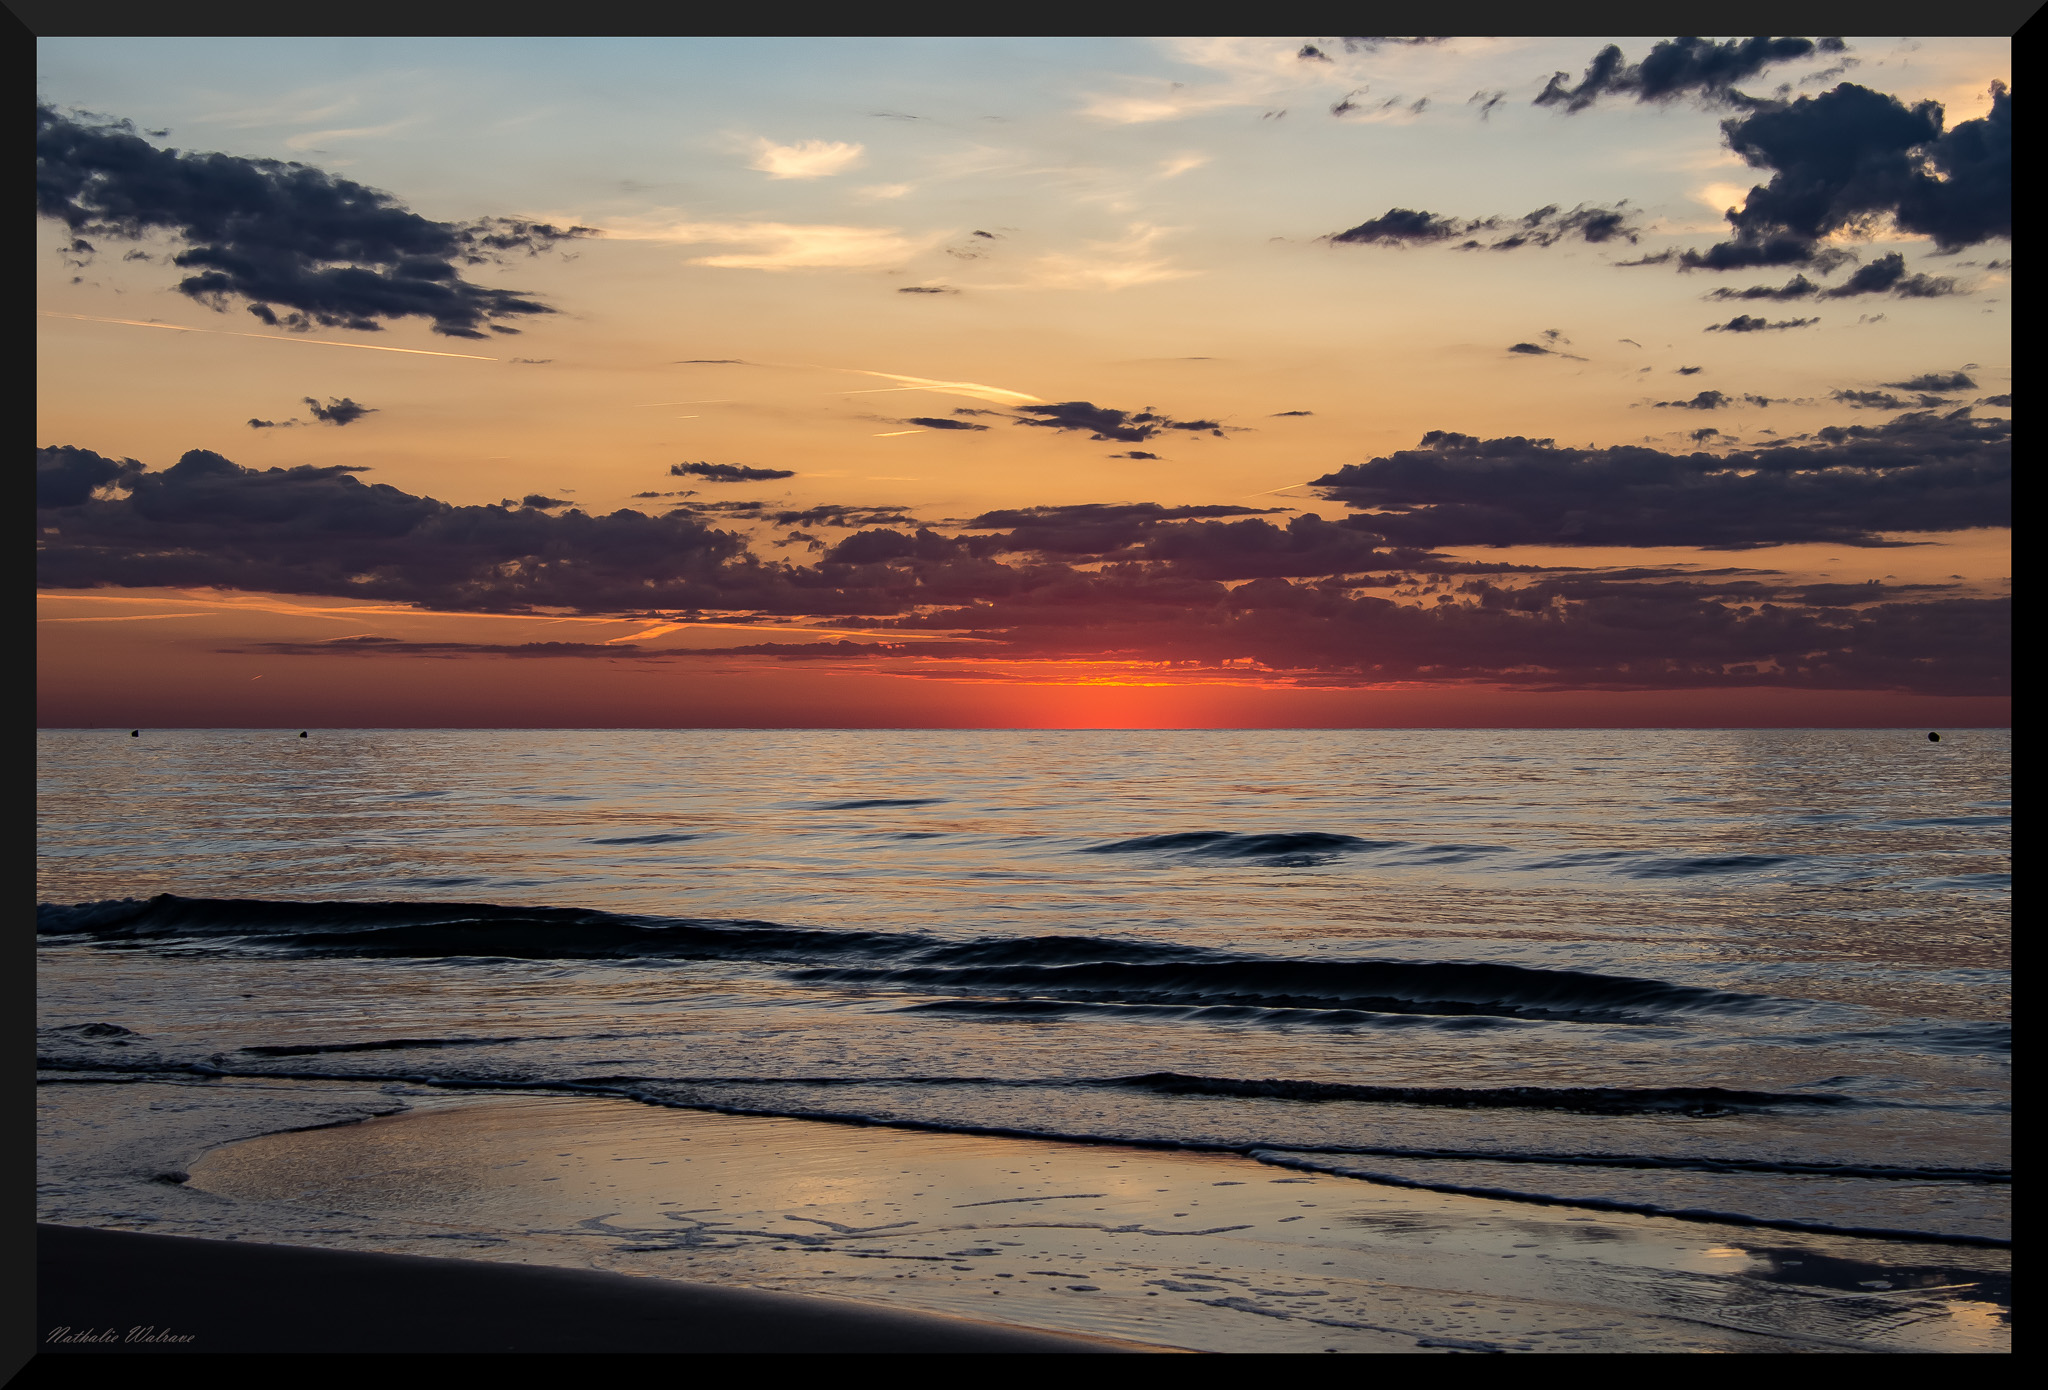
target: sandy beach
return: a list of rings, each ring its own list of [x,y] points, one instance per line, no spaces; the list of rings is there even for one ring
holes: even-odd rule
[[[119,1254],[92,1231],[54,1231],[45,1245],[44,1336],[53,1325],[224,1329],[259,1322],[280,1340],[363,1337],[363,1351],[430,1345],[463,1351],[515,1332],[537,1349],[700,1350],[1181,1350],[1222,1352],[1995,1351],[2007,1348],[2005,1251],[1796,1234],[1400,1189],[1221,1155],[1023,1140],[666,1109],[604,1098],[454,1093],[334,1082],[134,1081],[44,1086],[46,1168],[73,1196],[46,1220],[208,1238]],[[523,1299],[568,1300],[588,1315],[549,1321],[515,1314]],[[313,1278],[319,1297],[262,1303]]]

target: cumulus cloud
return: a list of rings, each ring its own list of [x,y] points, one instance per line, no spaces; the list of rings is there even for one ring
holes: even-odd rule
[[[1946,415],[1916,413],[1873,427],[1824,427],[1809,443],[1720,454],[1673,454],[1637,446],[1576,449],[1518,436],[1487,440],[1433,431],[1415,448],[1340,469],[1312,481],[1326,496],[1370,513],[1348,522],[1393,544],[1436,548],[1459,545],[1678,545],[1731,549],[1806,542],[1882,547],[1885,532],[1950,530],[2010,525],[2011,422],[1974,419],[1966,409]]]
[[[796,476],[796,471],[704,462],[687,462],[670,465],[669,472],[671,476],[700,478],[712,482],[734,482],[785,479]]]
[[[1888,219],[1905,233],[1929,236],[1944,251],[2012,235],[2012,100],[2003,84],[1993,84],[1991,112],[1946,130],[1943,106],[1930,100],[1908,107],[1896,97],[1846,82],[1819,96],[1759,103],[1753,114],[1723,122],[1728,146],[1754,168],[1771,171],[1769,182],[1750,188],[1743,205],[1726,213],[1735,236],[1704,251],[1688,251],[1679,259],[1686,268],[1726,270],[1775,265],[1824,264],[1846,254],[1823,240]]]
[[[37,509],[77,507],[98,495],[104,496],[125,488],[146,471],[144,465],[131,458],[109,459],[89,449],[60,446],[37,450],[35,477]]]
[[[390,195],[303,164],[156,148],[127,122],[74,119],[41,104],[37,109],[37,212],[78,234],[134,240],[162,234],[180,246],[171,263],[192,272],[175,287],[184,295],[220,310],[237,301],[264,324],[297,332],[320,326],[373,331],[404,317],[426,318],[436,334],[473,339],[518,331],[501,320],[554,312],[535,298],[465,280],[462,270],[519,253],[535,254],[594,231],[502,217],[455,225],[417,215]]]
[[[864,160],[864,146],[855,143],[808,140],[784,146],[763,138],[755,142],[755,156],[747,167],[764,172],[777,179],[810,179],[831,176],[857,166]]]
[[[1711,104],[1747,106],[1755,101],[1734,90],[1733,84],[1752,78],[1774,64],[1845,52],[1846,46],[1839,38],[1756,37],[1719,41],[1687,36],[1658,42],[1641,62],[1628,65],[1619,46],[1607,45],[1595,57],[1576,86],[1567,86],[1568,74],[1557,71],[1533,103],[1540,106],[1558,106],[1573,114],[1608,96],[1632,96],[1639,102],[1668,102],[1688,96]]]

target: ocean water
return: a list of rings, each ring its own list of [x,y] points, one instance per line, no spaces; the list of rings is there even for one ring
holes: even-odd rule
[[[1238,1152],[1273,1164],[1549,1205],[1697,1214],[1740,1223],[1999,1244],[2009,1239],[2008,733],[1904,731],[315,731],[57,731],[42,732],[38,934],[41,1061],[46,1069],[319,1077],[624,1096],[651,1104]]]

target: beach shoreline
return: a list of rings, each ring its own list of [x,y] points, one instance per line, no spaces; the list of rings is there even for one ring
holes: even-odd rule
[[[46,1199],[44,1221],[196,1235],[217,1272],[221,1247],[441,1262],[428,1268],[549,1270],[705,1300],[704,1288],[942,1322],[951,1329],[1005,1327],[1092,1345],[1201,1351],[2000,1351],[2007,1345],[2003,1306],[1985,1292],[2009,1277],[2007,1253],[1773,1232],[1400,1189],[1340,1176],[1300,1173],[1246,1158],[666,1109],[622,1100],[319,1083],[134,1080],[45,1086],[51,1169],[73,1200]],[[42,1326],[171,1326],[142,1301],[123,1319],[48,1304]],[[102,1168],[96,1189],[64,1157]],[[827,1318],[818,1335],[855,1335]]]

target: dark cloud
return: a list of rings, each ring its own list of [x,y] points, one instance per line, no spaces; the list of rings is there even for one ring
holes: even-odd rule
[[[1979,398],[1974,404],[1999,408],[2012,408],[2012,398],[2009,393]]]
[[[1504,350],[1510,353],[1524,355],[1554,355],[1574,361],[1587,361],[1585,357],[1565,352],[1554,346],[1546,346],[1529,342],[1515,343]],[[1552,343],[1564,341],[1554,330],[1543,335]]]
[[[375,598],[454,610],[603,612],[698,622],[808,615],[874,631],[879,642],[778,643],[652,651],[624,643],[420,643],[373,637],[245,648],[277,655],[494,659],[699,660],[726,656],[891,664],[901,674],[995,676],[988,661],[1121,660],[1186,672],[1229,669],[1232,680],[1339,686],[1401,680],[1627,689],[1760,685],[1984,694],[2004,689],[2009,613],[2001,602],[1951,597],[1935,586],[1782,585],[1765,572],[1644,569],[1568,572],[1464,561],[1383,537],[1387,515],[1271,521],[1241,506],[1169,507],[1151,503],[1012,509],[980,515],[953,536],[903,517],[864,522],[857,507],[812,508],[822,523],[865,527],[805,566],[760,561],[738,537],[689,516],[452,506],[325,468],[249,470],[201,450],[157,474],[77,448],[38,451],[38,486],[54,505],[39,538],[39,584],[61,587],[183,585]],[[1558,450],[1547,442],[1432,435],[1423,450],[1345,471],[1403,505],[1408,521],[1457,530],[1441,501],[1446,465],[1493,509],[1520,513],[1549,539],[1594,540],[1603,528],[1631,543],[1669,543],[1672,525],[1747,517],[1751,536],[1788,516],[1818,530],[1871,506],[1835,485],[1846,473],[1899,482],[1919,526],[1954,522],[1963,482],[1944,492],[1921,475],[1933,467],[1988,474],[2011,427],[1958,414],[1823,431],[1817,444],[1702,461],[1639,450]],[[1807,494],[1756,487],[1757,478],[1812,486]],[[1393,602],[1366,589],[1435,602]],[[930,631],[936,641],[885,640]],[[783,540],[820,548],[799,531]]]
[[[1708,427],[1693,431],[1690,436],[1695,443],[1702,443],[1721,436],[1721,431],[1715,428]]]
[[[1951,277],[1907,274],[1903,254],[1894,252],[1861,267],[1839,286],[1824,289],[1799,274],[1782,286],[1756,286],[1740,290],[1724,288],[1713,291],[1703,297],[1711,301],[1752,300],[1780,301],[1807,298],[1842,298],[1886,292],[1902,298],[1929,298],[1950,296],[1959,293],[1956,281]]]
[[[131,458],[109,459],[87,449],[60,446],[37,450],[35,476],[37,509],[74,507],[89,502],[97,492],[103,495],[130,487],[145,470],[144,465]]]
[[[906,286],[897,288],[896,293],[931,295],[958,294],[958,290],[950,287],[930,286]]]
[[[1276,510],[1221,504],[1169,507],[1154,503],[1127,504],[1079,504],[996,510],[982,514],[961,524],[963,530],[995,530],[1005,534],[967,538],[972,552],[982,555],[1026,551],[1077,557],[1103,557],[1134,549],[1160,525],[1184,520],[1267,515]]]
[[[1365,36],[1361,37],[1343,37],[1339,40],[1348,52],[1375,52],[1382,47],[1425,47],[1448,42],[1447,36],[1401,37]]]
[[[555,359],[538,359],[515,357],[508,360],[510,364],[537,365],[544,365],[551,364]]]
[[[1769,182],[1751,188],[1742,207],[1726,214],[1735,236],[1702,252],[1687,251],[1680,259],[1685,267],[1719,270],[1764,266],[1839,262],[1847,253],[1820,245],[1826,236],[1889,216],[1904,231],[1930,236],[1944,251],[2011,235],[2011,95],[2002,85],[1994,83],[1992,112],[1945,131],[1943,106],[1927,100],[1908,107],[1891,95],[1845,83],[1822,95],[1760,104],[1752,114],[1722,124],[1729,146],[1753,167],[1772,171]]]
[[[358,403],[349,398],[330,398],[327,406],[323,406],[314,398],[308,397],[303,400],[317,421],[339,427],[351,424],[370,413],[377,413],[375,409]]]
[[[1111,455],[1108,457],[1138,460],[1148,460],[1157,461],[1160,456],[1146,451],[1133,450],[1124,453]]]
[[[911,417],[900,422],[902,423],[937,430],[968,431],[985,431],[991,427],[964,421],[942,417]]]
[[[1714,301],[1742,301],[1765,300],[1777,301],[1810,298],[1819,291],[1819,287],[1799,274],[1782,286],[1754,286],[1739,290],[1724,287],[1711,292],[1703,298]]]
[[[550,498],[542,494],[526,494],[519,502],[521,507],[545,510],[572,506],[573,504],[567,499]],[[509,505],[509,501],[502,505]]]
[[[1418,210],[1395,207],[1380,216],[1329,237],[1333,242],[1362,244],[1366,243],[1397,244],[1439,241],[1466,234],[1468,230],[1480,224],[1461,221]]]
[[[1372,513],[1345,522],[1393,544],[1429,548],[1481,545],[1679,545],[1734,549],[1813,541],[1868,547],[1886,544],[1883,532],[1936,531],[2010,525],[2011,423],[2004,420],[1973,420],[1966,409],[1946,415],[1910,414],[1878,427],[1827,427],[1811,443],[1720,454],[1671,454],[1636,446],[1576,449],[1520,437],[1487,440],[1433,431],[1418,448],[1351,465],[1312,481],[1327,496]]]
[[[915,519],[900,507],[824,504],[801,510],[786,510],[773,513],[771,519],[779,526],[825,526],[843,528],[899,524],[916,524]]]
[[[407,316],[427,318],[436,334],[475,339],[490,331],[513,333],[501,320],[553,312],[549,306],[513,291],[482,286],[463,278],[462,270],[521,252],[534,255],[570,238],[592,235],[592,229],[495,218],[461,225],[420,217],[390,195],[303,164],[156,148],[124,121],[92,124],[37,106],[37,211],[77,233],[134,240],[161,233],[182,244],[172,263],[193,272],[176,286],[182,294],[220,310],[236,300],[267,325],[300,332],[321,325],[369,331]]]
[[[252,418],[247,421],[248,428],[257,429],[289,428],[298,426],[304,422],[295,420],[275,421]]]
[[[1904,381],[1882,383],[1883,385],[1903,390],[1937,392],[1977,389],[1977,382],[1964,372],[1959,371],[1951,373],[1924,373]]]
[[[1527,246],[1550,246],[1573,237],[1595,245],[1618,240],[1634,243],[1639,235],[1624,201],[1612,208],[1580,205],[1566,212],[1554,203],[1517,218],[1498,217],[1464,220],[1412,209],[1391,208],[1387,213],[1327,238],[1333,243],[1396,245],[1432,244],[1466,237],[1458,249],[1514,250]],[[1490,241],[1477,240],[1475,233],[1504,233]]]
[[[1731,397],[1717,390],[1704,390],[1689,400],[1654,402],[1656,408],[1679,408],[1701,410],[1719,409],[1731,403]]]
[[[1211,420],[1180,421],[1148,409],[1134,413],[1098,406],[1085,400],[1017,407],[1012,416],[1016,423],[1072,431],[1085,431],[1096,441],[1140,443],[1168,430],[1224,436],[1220,422]]]
[[[118,474],[127,496],[70,503],[62,512],[62,540],[39,551],[39,583],[63,587],[188,586],[367,597],[458,610],[518,611],[535,606],[640,607],[654,603],[712,605],[732,592],[773,587],[773,573],[751,559],[741,538],[675,513],[657,519],[629,509],[604,517],[490,506],[457,507],[381,484],[362,484],[343,467],[243,468],[213,452],[194,449],[168,470]],[[38,454],[52,459],[59,495],[75,497],[81,481],[107,472],[77,451]]]
[[[1297,54],[1297,58],[1304,61],[1315,61],[1327,63],[1332,61],[1329,57],[1313,44],[1304,44]]]
[[[716,464],[705,462],[671,464],[668,471],[671,476],[700,478],[708,481],[726,483],[782,479],[796,476],[795,470],[784,470],[736,465]]]
[[[1315,412],[1306,410],[1291,410],[1289,411],[1275,412],[1268,418],[1297,417],[1312,416]]]
[[[1890,293],[1898,297],[1915,298],[1942,297],[1959,293],[1954,278],[1919,274],[1906,274],[1903,254],[1894,252],[1858,269],[1841,285],[1823,292],[1821,297],[1837,298],[1876,293]]]
[[[1676,374],[1685,375],[1692,375],[1700,373],[1704,369],[1699,366],[1681,366],[1674,369]]]
[[[1871,408],[1891,410],[1902,410],[1912,408],[1929,409],[1955,405],[1953,399],[1921,393],[1912,400],[1907,400],[1887,392],[1871,391],[1839,390],[1831,393],[1832,399],[1855,408]]]
[[[1754,100],[1734,91],[1733,84],[1747,80],[1772,65],[1846,50],[1838,38],[1749,37],[1719,42],[1690,36],[1657,42],[1642,62],[1629,66],[1618,46],[1610,45],[1598,52],[1576,87],[1566,86],[1568,75],[1558,71],[1534,101],[1536,105],[1560,105],[1568,112],[1580,112],[1605,96],[1630,95],[1640,102],[1667,102],[1687,96],[1713,104],[1751,106]]]
[[[1725,323],[1708,326],[1704,331],[1743,333],[1792,329],[1808,326],[1820,322],[1818,318],[1801,318],[1771,322],[1757,316],[1739,315]]]

